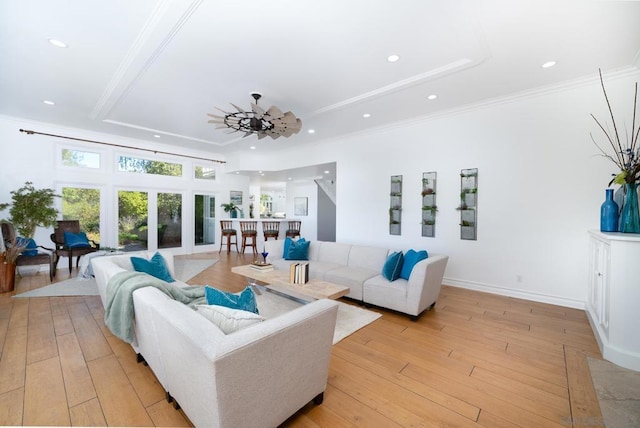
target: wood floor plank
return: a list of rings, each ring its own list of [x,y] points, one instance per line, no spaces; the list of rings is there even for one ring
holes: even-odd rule
[[[151,426],[152,422],[129,380],[120,365],[114,354],[87,362],[105,418],[109,426]]]
[[[164,399],[152,405],[147,407],[147,411],[155,426],[162,427],[189,427],[193,426],[184,415],[182,412],[178,411],[169,403]]]
[[[0,394],[0,426],[15,426],[22,425],[23,415],[24,393],[24,388],[19,388]]]
[[[92,399],[96,397],[96,392],[81,349],[75,334],[71,333],[70,334],[59,336],[57,338],[58,349],[63,376],[67,397],[69,407],[73,407],[79,404]]]
[[[70,419],[60,361],[58,356],[47,360],[42,360],[28,365],[26,371],[26,378],[24,398],[24,414],[23,421],[24,425],[38,426],[43,425],[66,426],[70,425]]]
[[[70,408],[70,417],[72,426],[89,427],[97,427],[108,426],[105,419],[98,399],[94,397],[94,399],[84,402]]]
[[[13,328],[8,330],[6,335],[4,348],[0,360],[0,394],[16,389],[24,387],[25,383],[26,363],[27,337],[27,326]]]
[[[74,301],[66,298],[67,304],[76,335],[86,361],[90,361],[96,359],[112,354],[112,351],[95,319],[82,299]]]
[[[347,418],[347,421],[352,423],[357,427],[364,427],[362,428],[375,427],[399,428],[403,425],[401,425],[378,412],[360,401],[356,398],[335,387],[328,385],[325,394],[323,405],[342,415]]]
[[[601,414],[597,396],[590,374],[590,369],[585,354],[578,349],[567,346],[565,347],[567,372],[571,410],[571,417],[567,420],[577,426],[600,426],[604,427],[604,421]]]

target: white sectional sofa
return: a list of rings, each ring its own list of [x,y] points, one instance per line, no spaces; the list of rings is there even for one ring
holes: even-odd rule
[[[278,316],[226,335],[217,326],[189,307],[172,299],[155,287],[144,287],[133,292],[135,319],[135,341],[132,345],[144,358],[166,391],[168,399],[175,399],[195,426],[210,427],[258,427],[277,426],[312,400],[317,404],[321,403],[327,380],[329,363],[338,305],[335,301],[319,300]],[[152,251],[95,258],[92,262],[101,298],[106,308],[106,289],[110,278],[117,273],[133,269],[130,260],[131,255],[150,258],[156,253]],[[170,252],[160,250],[171,273],[175,277],[173,257]]]
[[[399,279],[389,282],[381,273],[388,256],[397,250],[333,242],[313,241],[309,245],[308,256],[310,277],[320,279],[350,287],[350,292],[347,297],[369,304],[409,314],[414,321],[420,314],[434,305],[439,294],[447,262],[449,256],[438,254],[429,254],[428,258],[417,263],[414,267],[408,279]],[[267,240],[264,247],[268,255],[268,261],[278,269],[287,270],[294,261],[284,259],[283,254],[285,240]]]

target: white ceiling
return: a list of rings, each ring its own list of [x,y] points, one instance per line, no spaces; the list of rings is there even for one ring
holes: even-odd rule
[[[267,1],[133,0],[3,0],[0,5],[0,114],[120,135],[224,154],[238,150],[275,150],[358,132],[577,79],[596,76],[599,67],[606,71],[640,66],[640,1],[494,0],[324,0],[320,1],[282,0]],[[303,121],[303,130],[292,138],[272,140],[226,133],[207,123],[206,113],[216,113],[215,107],[231,109],[230,103],[249,109],[251,91],[262,92],[261,106],[290,110]],[[51,37],[70,45],[62,50],[48,44]],[[556,66],[544,70],[540,65],[549,60],[558,61]],[[392,64],[385,59],[392,54],[400,55],[400,60]],[[44,105],[43,100],[55,101],[55,106]],[[429,94],[437,94],[437,100],[427,100]]]

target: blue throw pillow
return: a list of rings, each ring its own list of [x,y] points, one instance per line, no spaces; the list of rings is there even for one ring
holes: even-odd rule
[[[258,314],[259,313],[254,293],[252,289],[248,285],[240,294],[226,292],[207,285],[205,287],[205,296],[206,300],[209,305],[215,305],[227,307],[233,309],[238,309]]]
[[[411,274],[413,267],[420,261],[428,258],[428,253],[424,250],[417,252],[410,248],[404,255],[404,263],[401,272],[400,277],[408,280]]]
[[[389,281],[393,281],[397,280],[400,276],[402,270],[404,258],[402,252],[393,252],[387,259],[384,265],[383,264],[382,275]]]
[[[305,238],[301,238],[297,241],[295,241],[291,238],[290,237],[286,237],[283,248],[283,253],[282,257],[286,259],[288,254],[291,243],[296,242],[305,242]]]
[[[131,262],[135,271],[139,272],[143,272],[162,280],[166,282],[172,282],[176,281],[172,278],[164,259],[160,253],[156,252],[153,257],[149,260],[139,257],[131,256]]]
[[[36,256],[38,253],[37,245],[35,241],[31,238],[26,238],[18,237],[16,241],[20,245],[25,245],[25,248],[21,254],[27,256]]]
[[[291,242],[286,256],[285,255],[285,260],[308,260],[308,251],[310,242],[303,239],[299,239],[301,240]]]
[[[87,236],[85,232],[75,233],[64,231],[64,237],[66,246],[70,248],[84,248],[90,246]]]

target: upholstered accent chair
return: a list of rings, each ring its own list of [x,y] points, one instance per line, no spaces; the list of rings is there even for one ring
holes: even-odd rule
[[[49,265],[49,273],[50,281],[52,281],[55,274],[54,258],[53,254],[54,250],[53,249],[38,245],[37,253],[33,255],[28,255],[24,254],[19,255],[16,261],[16,266],[24,266]],[[11,246],[17,236],[13,224],[8,222],[1,222],[1,232],[5,247]]]
[[[78,220],[59,220],[56,227],[51,235],[51,239],[55,246],[55,255],[54,266],[57,267],[60,257],[68,257],[69,274],[71,273],[73,265],[72,260],[76,256],[76,268],[78,267],[80,257],[87,254],[100,250],[100,245],[94,241],[87,238],[81,228]]]

